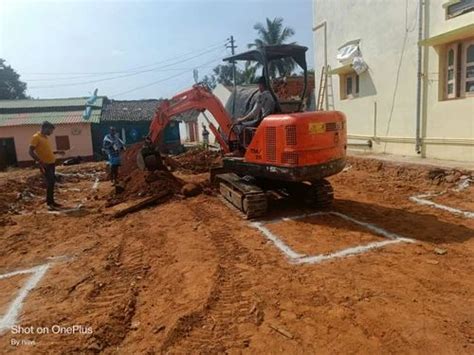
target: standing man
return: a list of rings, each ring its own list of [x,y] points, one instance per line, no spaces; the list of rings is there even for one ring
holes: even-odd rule
[[[54,125],[47,121],[44,121],[41,126],[41,130],[33,135],[30,143],[29,154],[33,159],[33,160],[39,164],[40,169],[46,180],[47,185],[46,202],[49,209],[52,210],[56,209],[62,206],[54,201],[54,188],[56,179],[55,172],[55,165],[56,159],[55,154],[64,154],[64,151],[53,151],[50,145],[48,138],[53,132],[55,128]]]
[[[107,155],[108,159],[108,163],[110,166],[110,178],[114,186],[118,182],[119,168],[121,164],[120,152],[125,149],[124,144],[117,134],[115,127],[110,127],[110,133],[105,136],[103,140],[103,144],[102,151]]]
[[[209,144],[209,132],[204,124],[202,124],[202,134],[203,144],[206,150],[208,148]]]

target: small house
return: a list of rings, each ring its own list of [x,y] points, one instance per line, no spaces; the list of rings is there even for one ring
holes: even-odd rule
[[[102,154],[101,150],[103,137],[108,133],[111,126],[115,127],[124,143],[128,145],[143,141],[149,132],[149,127],[160,101],[155,99],[137,100],[111,100],[107,99],[104,104],[100,123],[92,125],[92,130],[94,153],[98,159]],[[173,121],[166,127],[161,145],[161,149],[166,152],[175,153],[181,151],[181,146],[179,128],[179,122]]]
[[[91,113],[89,119],[84,119],[83,115],[86,105],[87,97],[52,99],[0,100],[0,169],[4,169],[9,166],[30,166],[33,162],[28,152],[31,138],[33,134],[40,130],[41,122],[50,121],[56,128],[49,139],[54,150],[60,150],[66,153],[61,159],[80,156],[86,160],[92,159],[93,155],[91,129],[91,125],[99,122],[103,100],[102,96],[97,99],[91,108]]]

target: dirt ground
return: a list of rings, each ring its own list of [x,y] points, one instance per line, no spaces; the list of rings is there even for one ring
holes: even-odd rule
[[[471,186],[455,192],[457,185],[429,175],[428,168],[382,163],[373,160],[352,158],[345,171],[331,178],[336,199],[332,210],[416,241],[390,245],[358,255],[334,259],[318,264],[294,264],[258,230],[210,193],[190,198],[175,197],[162,204],[115,219],[106,205],[113,187],[104,178],[103,165],[98,163],[58,169],[67,176],[58,188],[58,200],[69,206],[83,204],[85,209],[69,214],[48,213],[43,204],[41,181],[35,170],[17,170],[1,174],[0,275],[45,264],[50,265],[44,276],[24,299],[17,325],[49,330],[40,334],[16,334],[8,329],[0,335],[0,353],[171,353],[249,353],[333,354],[338,353],[413,353],[474,354],[474,220],[409,201],[411,195],[446,192],[435,200],[465,210],[473,205],[474,191]],[[386,239],[363,227],[332,215],[320,215],[296,220],[281,220],[268,227],[296,252],[311,255],[331,252]],[[0,315],[4,312],[28,276],[19,275],[0,280]],[[292,216],[308,211],[294,205],[273,203],[268,218]],[[186,182],[198,183],[207,180],[208,174],[193,175],[177,172],[177,176]],[[67,328],[75,325],[81,329],[68,334]],[[21,342],[12,346],[12,339]]]

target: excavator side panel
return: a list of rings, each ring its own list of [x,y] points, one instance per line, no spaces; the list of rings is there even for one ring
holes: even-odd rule
[[[268,167],[285,168],[300,170],[329,164],[334,161],[345,162],[347,143],[345,114],[337,111],[326,111],[324,112],[311,112],[273,115],[266,117],[258,127],[244,157],[243,162],[254,165],[264,165]],[[342,169],[345,164],[338,164],[341,166],[336,173]]]

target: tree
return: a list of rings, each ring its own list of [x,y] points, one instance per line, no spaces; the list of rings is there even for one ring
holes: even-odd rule
[[[5,64],[5,60],[0,57],[0,99],[23,99],[27,98],[26,93],[25,95],[27,84],[19,80],[20,76],[11,66]]]
[[[216,79],[214,75],[209,75],[211,76],[205,75],[203,79],[202,78],[202,82],[206,85],[212,90],[216,87],[217,83],[216,84]]]
[[[233,70],[232,65],[230,62],[229,64],[221,65],[216,66],[213,70],[213,75],[211,75],[215,82],[228,86],[233,86]],[[255,82],[257,68],[249,63],[251,62],[246,62],[245,67],[243,70],[236,66],[236,85],[251,84]]]
[[[254,83],[256,79],[256,74],[257,68],[255,65],[251,65],[251,63],[246,61],[244,70],[241,73],[241,75],[243,83],[247,83],[248,84]]]
[[[269,45],[274,45],[287,44],[288,39],[294,35],[295,31],[290,27],[283,27],[283,18],[278,17],[271,20],[267,17],[266,24],[258,23],[254,25],[254,28],[257,32],[258,36],[253,43],[248,44],[248,48],[260,48]],[[269,63],[268,70],[269,68],[269,74],[271,78],[275,78],[278,70],[279,75],[282,76],[288,75],[295,69],[295,62],[290,58],[286,58],[281,60],[275,60]],[[293,44],[296,42],[292,42],[289,44]]]
[[[231,63],[227,64],[221,65],[216,66],[213,70],[217,82],[224,85],[228,86],[232,86],[233,84],[233,68]],[[237,85],[241,84],[241,74],[237,67],[236,69],[236,83]]]

